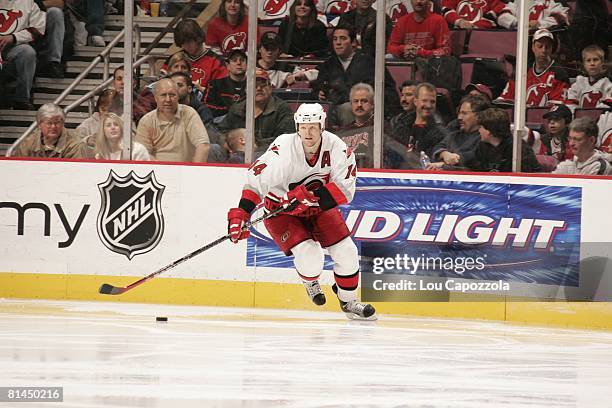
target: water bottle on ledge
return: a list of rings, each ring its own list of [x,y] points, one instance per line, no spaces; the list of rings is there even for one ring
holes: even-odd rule
[[[428,168],[427,167],[431,162],[431,161],[428,155],[423,151],[421,151],[420,154],[420,163],[422,168],[424,169]]]
[[[169,1],[167,0],[161,0],[160,5],[160,16],[166,17],[167,15],[168,17],[168,11]]]

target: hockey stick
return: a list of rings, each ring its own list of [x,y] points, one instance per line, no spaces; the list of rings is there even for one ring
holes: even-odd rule
[[[99,293],[109,295],[120,295],[149,280],[158,275],[188,260],[213,247],[229,239],[231,234],[227,234],[208,244],[188,254],[168,265],[148,275],[125,287],[118,287],[105,283],[99,288]],[[243,229],[247,229],[256,224],[280,213],[280,212],[288,210],[288,208],[279,207],[279,208],[252,221],[246,223],[243,227]]]

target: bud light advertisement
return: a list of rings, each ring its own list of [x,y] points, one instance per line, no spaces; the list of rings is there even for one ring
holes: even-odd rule
[[[582,191],[580,187],[554,186],[438,180],[418,180],[390,178],[358,177],[354,200],[341,209],[360,255],[361,269],[363,273],[449,278],[528,283],[561,286],[579,286],[579,272]],[[253,232],[248,241],[247,266],[293,268],[293,259],[280,251],[262,226]],[[333,269],[333,262],[326,256],[326,269]]]

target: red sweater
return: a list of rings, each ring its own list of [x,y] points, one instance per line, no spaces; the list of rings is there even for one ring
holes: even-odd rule
[[[211,47],[220,49],[221,53],[224,54],[233,49],[238,48],[243,50],[247,50],[248,32],[248,18],[244,16],[242,23],[234,26],[229,24],[228,22],[220,17],[216,17],[208,24],[206,39],[206,44]]]
[[[389,41],[388,52],[402,59],[405,45],[410,44],[421,46],[416,55],[423,57],[450,55],[450,35],[447,23],[442,16],[430,12],[422,22],[415,21],[414,17],[414,13],[409,13],[398,20],[394,27]]]

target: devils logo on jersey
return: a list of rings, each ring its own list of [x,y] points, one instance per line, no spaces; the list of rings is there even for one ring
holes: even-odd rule
[[[263,4],[263,10],[268,17],[280,17],[288,14],[289,4],[289,0],[265,0]]]
[[[245,32],[236,32],[224,38],[222,45],[222,50],[225,52],[237,48],[244,50],[246,49],[246,37],[247,37]]]
[[[327,4],[327,8],[325,10],[325,14],[330,14],[339,15],[347,12],[351,9],[350,2],[351,1],[339,0],[334,0],[336,1],[331,1]]]
[[[400,2],[401,3],[397,3],[390,8],[389,13],[388,13],[391,19],[394,24],[403,16],[407,14],[408,14],[408,10],[404,4]]]
[[[19,10],[18,11],[12,10],[2,9],[0,12],[0,35],[9,35],[13,33],[17,27],[17,22],[18,18],[22,17],[23,12]]]
[[[483,11],[487,5],[484,0],[463,0],[458,3],[457,9],[457,13],[461,18],[471,22],[479,21],[482,17]]]
[[[536,85],[529,86],[527,90],[527,97],[526,102],[527,106],[545,106],[548,101],[547,92],[548,94],[548,89],[545,84],[534,84]]]
[[[581,97],[580,102],[580,106],[583,108],[596,108],[598,103],[602,98],[603,96],[602,92],[596,91],[589,91],[591,92],[584,93]]]

